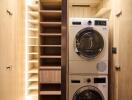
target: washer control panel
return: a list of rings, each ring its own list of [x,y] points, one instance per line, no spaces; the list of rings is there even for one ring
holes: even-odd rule
[[[93,76],[89,77],[85,77],[79,78],[74,78],[70,79],[70,83],[73,84],[83,84],[81,83],[86,84],[94,84],[92,83],[97,84],[106,84],[107,82],[107,76],[96,76],[92,77]]]

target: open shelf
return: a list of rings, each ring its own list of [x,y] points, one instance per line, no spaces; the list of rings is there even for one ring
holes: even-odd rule
[[[61,22],[40,22],[41,25],[48,27],[52,27],[61,26]]]
[[[61,8],[61,1],[59,0],[40,0],[41,5],[41,9],[46,10],[60,10]]]
[[[40,45],[61,45],[61,37],[57,36],[49,36],[51,37],[47,36],[41,36],[40,39]]]
[[[61,33],[61,28],[62,27],[58,26],[51,27],[43,26],[44,25],[40,26],[40,33]]]
[[[31,90],[27,93],[31,96],[37,96],[38,94],[38,90]]]
[[[57,70],[55,69],[60,70],[61,70],[61,66],[40,66],[40,70],[44,69],[45,70],[51,70],[49,69],[53,70]]]
[[[50,57],[50,55],[55,56],[60,56],[61,54],[61,48],[57,46],[55,47],[56,46],[52,47],[54,46],[50,47],[49,46],[47,47],[45,46],[44,48],[40,48],[40,55],[47,55],[45,56],[49,55]]]
[[[40,33],[40,36],[61,36],[63,34],[59,33]]]
[[[52,83],[48,84],[44,83],[41,83],[40,86],[40,90],[43,91],[60,91],[61,89],[61,84],[59,83]]]
[[[39,9],[39,8],[38,4],[31,4],[33,5],[28,5],[29,9],[32,11],[38,11]]]
[[[40,95],[61,95],[61,91],[40,91]]]
[[[39,18],[39,14],[36,10],[35,12],[33,11],[29,11],[28,13],[30,17],[34,17],[32,18],[37,19]]]
[[[61,100],[61,96],[59,95],[51,95],[53,96],[49,95],[40,95],[40,100]]]
[[[61,58],[61,56],[50,56],[52,55],[48,56],[47,55],[43,56],[40,56],[40,58]]]
[[[32,63],[38,63],[38,60],[30,60],[27,62]]]
[[[98,6],[102,0],[72,0],[68,2],[70,3],[69,4],[74,7],[74,6],[77,7],[98,7]]]
[[[37,90],[38,88],[38,86],[29,86],[28,89],[31,90]]]
[[[32,69],[27,72],[29,73],[38,73],[38,69]]]
[[[41,58],[40,61],[40,66],[61,66],[61,59],[59,58],[47,58],[49,59],[45,58]]]
[[[45,21],[46,22],[60,22],[61,20],[61,12],[62,14],[61,10],[40,10],[41,17],[40,18],[41,22]]]
[[[28,28],[29,31],[38,32],[38,28]]]
[[[61,47],[61,45],[40,45],[40,47]]]
[[[38,81],[38,78],[31,78],[29,79],[27,80],[29,81]]]
[[[38,50],[38,46],[29,46],[28,50],[28,54],[31,53],[38,53],[39,54]]]
[[[39,23],[38,20],[28,20],[29,23],[34,24],[38,24]]]

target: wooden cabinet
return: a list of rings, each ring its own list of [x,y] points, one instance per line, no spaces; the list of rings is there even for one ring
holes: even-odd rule
[[[114,55],[114,69],[116,66],[116,70],[114,70],[114,73],[111,73],[115,75],[114,79],[115,85],[115,100],[132,100],[132,90],[131,86],[132,82],[131,74],[132,76],[131,70],[132,72],[132,63],[131,59],[132,55],[132,27],[131,29],[132,23],[132,8],[131,10],[132,1],[130,0],[125,0],[127,1],[121,0],[117,0],[117,2],[115,4],[115,12],[116,10],[115,15],[116,15],[118,11],[123,10],[122,11],[122,14],[119,16],[115,16],[115,25],[114,42],[114,46],[117,47],[117,54]]]
[[[23,33],[24,28],[23,23],[24,20],[22,8],[21,9],[20,4],[23,5],[23,2],[21,1],[15,0],[9,1],[11,0],[2,0],[0,4],[0,99],[3,100],[23,100],[24,98],[24,82],[23,69],[24,71],[23,64],[24,60],[23,53],[24,48],[23,47],[24,44],[23,41],[22,42],[24,36]]]

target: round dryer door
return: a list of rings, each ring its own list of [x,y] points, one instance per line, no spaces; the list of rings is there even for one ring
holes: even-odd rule
[[[76,45],[75,45],[76,47],[75,52],[80,56],[82,56],[89,59],[93,59],[94,58],[101,53],[104,47],[104,40],[101,34],[97,31],[92,28],[85,28],[81,30],[77,33],[77,34],[75,38],[76,38]]]
[[[72,100],[104,100],[104,96],[102,94],[97,88],[90,86],[88,87],[83,87],[78,90],[74,95]]]

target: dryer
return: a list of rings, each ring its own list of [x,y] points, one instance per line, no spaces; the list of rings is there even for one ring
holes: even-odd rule
[[[75,75],[71,75],[69,78],[69,100],[108,100],[108,81],[107,76],[104,75],[100,76],[102,75],[98,76],[89,76],[91,75],[87,76],[89,75],[85,76]]]
[[[108,74],[108,19],[94,18],[70,18],[69,27],[69,74]]]

